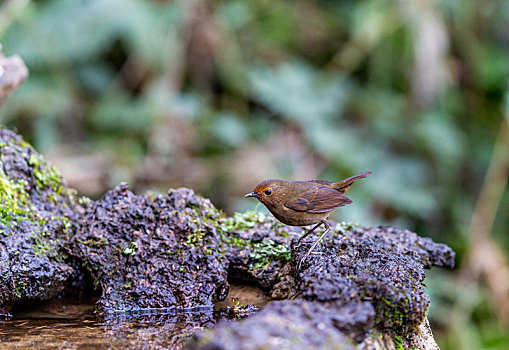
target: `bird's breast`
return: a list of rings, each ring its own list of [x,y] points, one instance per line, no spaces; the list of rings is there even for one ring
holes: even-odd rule
[[[282,204],[277,205],[265,205],[268,209],[278,220],[287,225],[294,226],[305,226],[315,224],[325,219],[330,215],[330,211],[323,213],[317,213],[301,212],[293,210],[288,208]]]

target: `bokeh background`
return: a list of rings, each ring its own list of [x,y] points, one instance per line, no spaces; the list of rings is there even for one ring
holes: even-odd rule
[[[271,178],[338,180],[369,169],[374,174],[354,185],[350,193],[354,204],[337,211],[335,218],[369,225],[388,224],[404,227],[450,245],[457,253],[457,268],[452,271],[431,270],[426,285],[432,301],[429,317],[437,340],[442,349],[509,349],[509,192],[506,185],[509,168],[509,97],[509,1],[413,0],[288,1],[250,0],[211,1],[71,0],[46,1],[12,0],[0,4],[0,40],[7,55],[20,54],[30,70],[30,77],[0,108],[0,123],[16,129],[62,170],[69,183],[83,194],[96,198],[123,180],[138,192],[186,186],[205,196],[229,214],[256,206],[241,196],[261,180]]]

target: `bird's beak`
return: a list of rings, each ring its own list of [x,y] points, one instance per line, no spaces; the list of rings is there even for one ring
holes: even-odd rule
[[[243,197],[258,197],[258,194],[254,193],[255,192],[251,192],[247,194]]]

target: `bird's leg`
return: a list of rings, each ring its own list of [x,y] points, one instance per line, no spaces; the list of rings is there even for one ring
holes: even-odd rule
[[[306,237],[308,236],[318,228],[324,222],[320,222],[317,224],[302,236],[299,239],[296,246],[295,247],[301,246],[300,245],[301,241]]]
[[[305,260],[312,252],[315,248],[325,236],[331,229],[332,228],[331,224],[328,221],[324,220],[323,221],[319,223],[321,224],[323,223],[326,229],[325,230],[320,236],[313,244],[308,251],[300,261],[298,267],[299,271],[300,269],[302,264]],[[312,229],[314,230],[317,226],[316,226]]]

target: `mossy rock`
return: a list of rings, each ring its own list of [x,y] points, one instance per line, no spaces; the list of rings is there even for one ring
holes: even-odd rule
[[[344,227],[337,223],[335,229],[326,237],[315,255],[306,260],[299,271],[293,269],[294,282],[302,297],[308,300],[328,301],[339,301],[344,304],[370,301],[376,310],[375,326],[382,331],[389,331],[404,335],[416,329],[424,320],[429,306],[429,299],[424,290],[425,269],[434,266],[454,266],[454,253],[448,246],[434,242],[430,239],[421,237],[410,231],[386,226],[376,227]],[[307,245],[303,245],[293,252],[293,267],[307,250]]]
[[[187,347],[195,349],[221,349],[236,348],[241,344],[250,344],[246,349],[278,349],[283,344],[288,344],[288,348],[299,347],[317,347],[326,349],[347,348],[367,348],[363,345],[382,339],[381,348],[394,349],[404,343],[408,345],[421,336],[420,328],[426,321],[429,299],[424,290],[425,269],[435,266],[453,267],[454,263],[454,253],[447,245],[436,243],[428,238],[423,238],[412,232],[391,227],[368,227],[347,223],[333,223],[333,230],[298,269],[299,263],[311,244],[311,239],[297,247],[295,233],[291,232],[288,236],[292,257],[283,267],[276,269],[276,279],[267,288],[272,299],[290,299],[270,302],[259,314],[237,323],[221,323],[217,328],[194,335]],[[279,229],[277,225],[273,228],[258,223],[247,231],[239,231],[237,236],[246,238],[246,233],[263,241]],[[248,247],[253,244],[249,243],[236,243],[237,246]],[[335,339],[331,343],[326,339]]]
[[[219,224],[222,214],[211,204],[210,200],[195,195],[192,190],[186,189],[169,190],[168,195],[147,196],[134,194],[128,189],[127,184],[123,183],[107,193],[103,198],[91,204],[81,219],[81,227],[79,233],[73,238],[72,252],[90,272],[93,279],[102,294],[98,302],[99,309],[107,311],[121,311],[154,308],[175,308],[212,307],[214,302],[225,298],[228,291],[228,261],[226,257],[226,247]]]
[[[254,210],[249,210],[243,213],[235,213],[234,216],[221,219],[220,225],[223,235],[223,239],[228,246],[227,257],[230,262],[230,270],[229,279],[243,283],[254,284],[262,288],[271,288],[278,280],[278,275],[282,267],[286,265],[290,260],[291,255],[290,246],[291,241],[302,234],[302,227],[290,227],[282,224],[273,217]]]
[[[68,188],[57,170],[18,135],[0,126],[0,309],[21,300],[43,300],[53,297],[62,291],[66,281],[74,270],[65,262],[67,257],[66,250],[69,240],[76,229],[78,207],[75,191]]]

